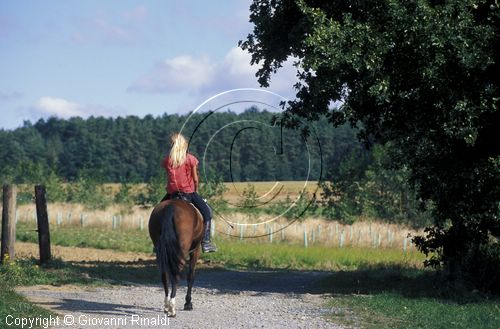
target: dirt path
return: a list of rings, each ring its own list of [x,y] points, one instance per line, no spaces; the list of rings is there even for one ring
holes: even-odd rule
[[[74,247],[67,247],[55,245],[51,245],[51,253],[54,258],[60,258],[68,262],[82,261],[91,262],[104,262],[108,261],[123,262],[131,262],[141,260],[153,260],[155,255],[151,254],[132,252],[123,252],[105,249],[84,248]],[[26,258],[33,257],[38,258],[39,253],[38,244],[22,242],[16,242],[15,247],[16,258]]]
[[[162,311],[163,291],[159,284],[130,284],[103,288],[95,287],[63,286],[59,287],[47,286],[23,287],[16,290],[31,301],[43,307],[49,308],[58,314],[52,322],[54,328],[151,328],[168,326],[174,328],[342,328],[327,319],[332,310],[327,308],[326,303],[331,296],[322,291],[317,282],[328,274],[320,272],[276,271],[234,271],[202,269],[197,272],[193,296],[194,311],[182,311],[186,291],[185,282],[179,287],[177,297],[177,318],[167,319]],[[77,254],[89,261],[102,260],[130,260],[132,256],[142,260],[149,255],[83,249],[76,253],[74,248],[57,247],[61,258],[69,261],[64,255],[71,258],[81,260]],[[16,245],[19,250],[23,249],[28,254],[30,246],[20,247]]]

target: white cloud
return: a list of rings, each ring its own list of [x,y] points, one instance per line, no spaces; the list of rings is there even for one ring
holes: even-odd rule
[[[41,97],[36,103],[34,107],[35,109],[44,114],[52,116],[56,116],[62,118],[67,118],[77,116],[82,116],[85,114],[82,110],[82,106],[78,104],[71,102],[61,98],[50,97],[46,96],[47,97]]]
[[[106,107],[107,106],[82,104],[76,103],[62,98],[45,96],[38,99],[35,104],[31,107],[31,111],[34,118],[55,116],[59,118],[65,119],[73,117],[78,117],[87,118],[91,116],[102,116],[109,117],[124,114],[123,109]]]
[[[184,90],[189,91],[196,91],[211,83],[214,80],[215,66],[211,64],[208,58],[204,57],[195,59],[189,56],[178,56],[164,61],[155,65],[150,72],[136,80],[128,89],[130,91],[153,93],[176,93]]]
[[[236,77],[250,77],[254,75],[258,67],[250,65],[251,55],[247,52],[238,47],[233,47],[226,55],[222,66],[228,69],[230,75]]]
[[[146,74],[135,81],[129,86],[128,91],[135,92],[172,94],[180,92],[184,92],[205,97],[225,90],[246,87],[259,87],[255,74],[259,67],[250,65],[251,55],[247,52],[238,47],[233,47],[220,62],[214,62],[207,57],[193,58],[189,56],[181,56],[166,60],[156,65]],[[292,60],[288,60],[283,67],[271,80],[270,90],[285,94],[289,98],[292,94],[292,86],[297,81],[296,74],[296,69],[292,64]]]

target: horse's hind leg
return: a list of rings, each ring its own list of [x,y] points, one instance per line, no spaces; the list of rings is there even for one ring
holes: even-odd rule
[[[162,273],[161,276],[162,281],[164,288],[165,295],[164,304],[164,311],[167,315],[169,317],[175,317],[175,293],[172,289],[173,299],[170,295],[169,297],[168,282],[168,274],[166,273]],[[173,284],[173,279],[172,282]]]
[[[177,277],[173,277],[172,279],[171,277],[171,292],[169,297],[167,293],[165,299],[165,314],[166,312],[168,317],[176,317],[175,304],[176,290],[178,282],[178,278]]]
[[[170,297],[169,299],[168,292],[168,277],[167,273],[161,273],[161,279],[164,289],[165,296],[164,301],[164,312],[168,314],[168,308]]]
[[[187,286],[186,302],[184,305],[184,310],[192,310],[193,308],[191,300],[191,294],[192,288],[194,281],[195,272],[195,268],[199,255],[200,249],[196,248],[191,255],[190,259],[189,264],[187,279],[188,287]]]

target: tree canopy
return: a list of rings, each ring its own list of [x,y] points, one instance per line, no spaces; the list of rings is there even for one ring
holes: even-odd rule
[[[252,54],[252,62],[261,65],[256,75],[262,86],[268,86],[274,74],[289,57],[295,60],[299,81],[296,85],[297,97],[286,105],[286,118],[289,126],[299,126],[297,117],[315,121],[323,115],[335,126],[348,122],[359,128],[359,135],[368,145],[374,141],[391,143],[392,157],[399,168],[406,168],[410,180],[423,200],[432,200],[435,205],[433,226],[427,229],[427,235],[416,239],[419,248],[429,256],[428,265],[442,265],[453,274],[462,273],[482,284],[484,289],[493,289],[492,280],[482,280],[500,272],[500,153],[499,134],[500,112],[498,108],[499,90],[499,5],[497,1],[379,0],[371,1],[253,0],[250,19],[255,29],[240,45]]]

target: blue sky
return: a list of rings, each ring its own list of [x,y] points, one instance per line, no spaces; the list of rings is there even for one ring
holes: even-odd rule
[[[258,68],[249,66],[250,56],[237,47],[238,41],[245,38],[253,27],[248,21],[250,0],[195,1],[69,0],[34,1],[28,0],[2,0],[0,4],[0,129],[13,129],[22,125],[25,119],[35,123],[38,119],[53,116],[61,118],[99,116],[111,117],[131,115],[143,116],[149,114],[156,116],[166,113],[187,113],[212,96],[235,88],[259,88],[254,74]],[[295,80],[295,70],[289,63],[272,81],[269,90],[290,98]]]

